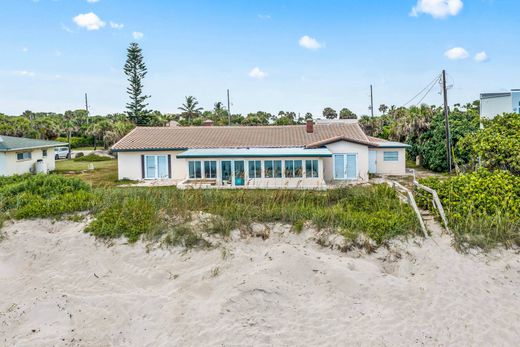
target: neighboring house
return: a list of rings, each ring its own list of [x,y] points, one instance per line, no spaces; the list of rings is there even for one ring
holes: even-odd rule
[[[308,121],[306,125],[282,126],[235,126],[177,127],[137,127],[111,148],[118,154],[118,179],[143,180],[172,179],[179,187],[198,186],[272,188],[323,188],[330,184],[368,181],[369,173],[399,175],[405,174],[405,149],[409,145],[368,137],[364,134],[357,121],[342,120],[338,121]]]
[[[483,118],[487,118],[491,119],[498,115],[505,113],[520,113],[520,89],[513,89],[509,92],[485,93],[480,93],[480,116]]]
[[[64,145],[60,142],[50,141],[32,139],[15,137],[0,135],[0,176],[8,176],[18,174],[23,174],[31,172],[36,172],[36,163],[39,162],[39,169],[44,172],[54,170],[55,164],[54,147]]]

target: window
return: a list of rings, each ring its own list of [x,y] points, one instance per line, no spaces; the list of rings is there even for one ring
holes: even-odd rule
[[[169,176],[168,163],[168,159],[166,155],[152,155],[148,156],[145,156],[145,179],[161,179],[168,178]]]
[[[398,152],[396,151],[385,151],[384,154],[384,161],[398,161]]]
[[[43,149],[42,151],[42,155],[44,158],[47,157],[47,149]]]
[[[204,178],[209,179],[215,179],[217,176],[217,162],[215,161],[204,161]]]
[[[20,152],[22,153],[17,153],[17,159],[18,161],[27,160],[32,158],[32,153],[30,152]]]
[[[268,160],[264,161],[264,177],[267,178],[281,178],[282,176],[282,161],[280,160]]]
[[[189,161],[189,178],[192,179],[198,179],[202,178],[202,172],[201,165],[201,161]]]
[[[302,161],[300,160],[286,160],[285,163],[285,177],[289,178],[293,178],[302,177],[303,175]]]
[[[261,178],[261,161],[257,160],[252,160],[248,162],[249,164],[249,178]]]
[[[357,179],[357,154],[336,154],[333,156],[334,160],[334,179],[344,180],[345,179],[349,180],[353,180]]]
[[[306,177],[309,178],[315,178],[319,177],[318,164],[318,160],[306,160]]]

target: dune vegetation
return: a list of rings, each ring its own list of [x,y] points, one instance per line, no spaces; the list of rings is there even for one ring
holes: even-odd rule
[[[280,222],[292,225],[295,232],[300,231],[305,223],[311,222],[317,229],[328,228],[350,240],[364,234],[379,244],[398,236],[415,235],[419,230],[417,221],[410,207],[399,200],[395,192],[385,185],[345,188],[326,191],[259,190],[179,190],[173,187],[94,188],[80,179],[53,174],[47,176],[43,175],[0,178],[0,211],[5,217],[15,219],[49,217],[57,218],[73,215],[78,212],[89,212],[94,218],[85,230],[98,237],[110,239],[125,236],[131,243],[143,238],[150,240],[164,239],[170,244],[188,246],[203,245],[203,241],[193,232],[192,213],[205,212],[213,217],[205,220],[204,232],[227,236],[232,229],[248,228],[253,222],[266,223]]]

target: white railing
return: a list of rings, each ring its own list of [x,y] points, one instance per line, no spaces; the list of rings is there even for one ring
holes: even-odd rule
[[[445,228],[448,233],[450,232],[448,224],[448,220],[447,218],[441,202],[436,191],[436,190],[421,184],[416,180],[416,177],[415,170],[412,169],[413,177],[413,184],[419,188],[424,190],[431,194],[433,198],[433,205],[437,210],[443,222]]]

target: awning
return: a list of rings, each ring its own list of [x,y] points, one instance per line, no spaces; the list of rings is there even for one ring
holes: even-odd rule
[[[218,158],[241,157],[331,157],[332,155],[330,151],[326,148],[309,149],[301,148],[210,148],[206,149],[189,149],[176,156],[179,158]]]

